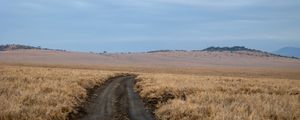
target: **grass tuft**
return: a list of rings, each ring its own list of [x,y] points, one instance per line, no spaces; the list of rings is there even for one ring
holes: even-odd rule
[[[24,67],[0,66],[0,120],[5,120],[63,120],[67,119],[69,113],[76,112],[76,108],[87,98],[87,89],[93,88],[94,86],[103,84],[108,78],[113,77],[117,73],[105,71],[72,69],[37,67]]]
[[[257,78],[235,77],[211,76],[181,75],[177,74],[141,74],[138,78],[136,89],[144,100],[154,106],[156,118],[163,120],[177,119],[184,120],[190,120],[209,119],[217,120],[219,119],[224,120],[256,119],[287,120],[293,120],[300,119],[300,81],[287,79]]]

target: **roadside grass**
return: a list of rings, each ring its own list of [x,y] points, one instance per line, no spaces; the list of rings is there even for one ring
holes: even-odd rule
[[[60,68],[34,67],[8,66],[1,65],[0,70],[0,119],[3,120],[64,120],[68,118],[68,114],[72,112],[76,112],[76,108],[87,98],[87,89],[93,88],[95,86],[103,84],[107,79],[118,74],[116,72],[93,70],[70,69]]]
[[[300,119],[300,81],[287,79],[265,78],[237,77],[209,76],[188,75],[172,74],[139,74],[135,88],[150,108],[151,107],[155,109],[156,118],[162,120],[197,120],[201,119],[216,120],[245,120],[260,119],[283,120],[293,120]]]

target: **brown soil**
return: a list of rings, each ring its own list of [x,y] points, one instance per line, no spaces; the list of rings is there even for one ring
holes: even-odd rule
[[[145,110],[144,105],[138,94],[133,90],[134,84],[134,78],[137,76],[129,75],[122,76],[116,77],[110,80],[104,86],[94,89],[87,103],[81,108],[77,114],[73,114],[70,119],[85,120],[153,120],[154,118],[152,114]]]

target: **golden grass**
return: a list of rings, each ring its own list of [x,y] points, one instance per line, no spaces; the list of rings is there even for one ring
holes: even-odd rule
[[[4,65],[15,66],[39,67],[56,68],[84,69],[91,70],[118,71],[136,73],[159,73],[180,74],[204,75],[215,76],[223,76],[248,77],[269,78],[283,78],[299,80],[300,78],[300,68],[279,68],[273,67],[275,68],[253,67],[225,67],[221,66],[221,67],[206,66],[197,68],[183,67],[178,67],[172,66],[174,67],[154,66],[149,67],[145,66],[141,67],[137,66],[122,66],[98,65],[94,65],[70,64],[37,64],[29,64],[3,63],[0,60],[0,66]]]
[[[198,119],[220,119],[224,120],[239,119],[286,119],[291,120],[296,119],[300,119],[300,80],[299,70],[287,69],[276,70],[257,68],[203,68],[199,69],[171,68],[148,68],[128,67],[92,66],[60,66],[62,65],[53,66],[29,67],[32,65],[14,66],[0,65],[0,120],[8,120],[12,119],[19,120],[28,120],[67,119],[70,112],[76,112],[76,108],[87,98],[87,89],[92,88],[96,85],[101,85],[110,77],[117,75],[119,70],[139,73],[136,89],[140,92],[141,97],[147,102],[155,105],[155,114],[157,118],[162,120],[171,119],[195,120]],[[103,69],[112,70],[116,72],[99,70],[96,69]]]
[[[87,97],[87,89],[92,88],[97,85],[100,85],[104,83],[104,81],[113,76],[116,75],[116,72],[101,71],[95,70],[85,70],[73,69],[37,67],[0,66],[0,120],[49,120],[53,119],[62,120],[67,119],[69,112],[76,112],[75,108],[79,106]]]
[[[155,105],[155,114],[158,119],[165,120],[196,120],[200,119],[233,120],[250,120],[267,119],[278,120],[276,119],[285,120],[293,120],[300,119],[300,81],[287,79],[239,77],[207,76],[166,74],[140,74],[136,86],[137,91],[139,91],[142,98],[147,102]]]

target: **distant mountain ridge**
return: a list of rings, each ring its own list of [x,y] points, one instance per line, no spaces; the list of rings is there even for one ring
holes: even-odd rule
[[[286,56],[296,57],[300,58],[300,48],[292,47],[286,47],[282,48],[272,53],[283,55]]]

